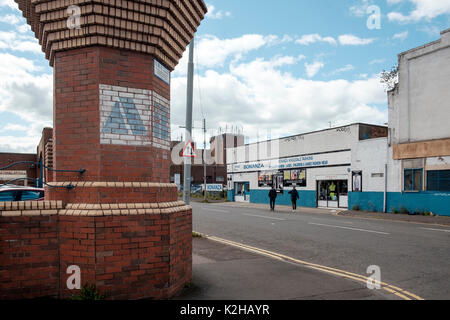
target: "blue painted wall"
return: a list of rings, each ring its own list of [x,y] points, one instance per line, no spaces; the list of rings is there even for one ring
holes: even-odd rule
[[[230,201],[234,202],[235,200],[234,196],[235,194],[235,190],[228,190],[227,193],[227,199]]]
[[[298,207],[316,207],[316,191],[303,191],[299,190],[299,194],[300,198],[297,202]],[[250,190],[250,203],[256,203],[265,204],[269,205],[270,201],[268,196],[269,190]],[[285,190],[283,194],[278,194],[276,201],[276,204],[281,205],[291,205],[291,201],[290,194],[288,194],[289,190]]]
[[[394,209],[401,213],[403,207],[409,212],[414,213],[415,211],[424,212],[431,212],[438,215],[450,216],[450,192],[432,192],[404,193],[399,193],[389,192],[387,195],[387,211],[392,213]],[[383,208],[384,196],[383,192],[363,192],[361,193],[349,192],[349,209],[352,209],[355,205],[359,206],[361,210],[382,212]]]
[[[359,206],[360,210],[366,211],[379,212],[383,212],[384,198],[384,192],[349,192],[349,209],[353,209],[354,206],[357,205]]]
[[[394,209],[400,212],[402,207],[412,213],[417,210],[421,212],[431,212],[437,215],[450,216],[450,192],[430,192],[408,193],[397,193],[389,192],[387,195],[387,211],[392,213]],[[358,205],[360,210],[382,212],[383,210],[384,196],[384,192],[349,192],[349,209],[353,209],[353,206]],[[299,191],[300,198],[296,205],[303,207],[316,207],[316,191]],[[250,190],[250,202],[269,205],[268,190]],[[285,190],[283,194],[279,194],[276,200],[276,204],[281,205],[291,205],[290,195],[288,193],[289,190]],[[234,202],[234,191],[228,191],[228,199]]]
[[[387,200],[387,209],[390,213],[394,209],[401,211],[401,207],[405,207],[408,211],[413,212],[417,210],[421,212],[427,211],[435,214],[440,215],[450,216],[450,192],[421,192],[417,193],[388,193]]]

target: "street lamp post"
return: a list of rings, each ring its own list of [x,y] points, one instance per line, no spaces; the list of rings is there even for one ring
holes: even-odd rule
[[[194,55],[194,37],[190,43],[189,50],[188,77],[187,82],[187,97],[186,120],[186,136],[185,134],[186,144],[191,143],[192,135],[192,117],[193,95],[193,87],[194,65],[193,57]],[[184,178],[183,199],[186,204],[190,205],[191,181],[191,158],[185,156],[184,161]]]

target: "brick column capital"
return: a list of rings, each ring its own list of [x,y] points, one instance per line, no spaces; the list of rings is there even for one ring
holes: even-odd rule
[[[15,0],[30,25],[52,66],[54,62],[55,52],[97,45],[131,50],[151,54],[163,63],[170,71],[174,69],[208,10],[203,0],[141,0],[137,1],[125,0]],[[77,6],[74,10],[71,6]]]

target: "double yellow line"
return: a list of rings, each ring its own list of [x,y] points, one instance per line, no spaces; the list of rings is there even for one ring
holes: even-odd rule
[[[334,268],[311,263],[297,259],[278,253],[262,249],[216,237],[197,233],[198,234],[206,238],[216,242],[232,246],[251,252],[282,261],[292,262],[298,264],[317,270],[356,281],[366,284],[370,278],[365,276]],[[405,300],[424,300],[424,299],[410,292],[395,286],[382,282],[378,283],[382,289],[392,294]]]

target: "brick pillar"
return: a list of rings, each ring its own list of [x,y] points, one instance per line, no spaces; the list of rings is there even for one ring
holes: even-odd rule
[[[76,9],[67,8],[73,1],[53,0],[44,1],[16,0],[54,69],[54,102],[53,167],[57,170],[72,170],[85,169],[84,174],[57,171],[53,173],[52,185],[57,188],[46,188],[46,201],[60,201],[64,207],[58,211],[58,233],[60,280],[59,296],[68,297],[72,292],[65,289],[66,267],[74,263],[81,268],[83,282],[94,284],[111,299],[122,298],[164,298],[176,293],[191,277],[191,251],[192,209],[177,200],[177,186],[170,183],[170,72],[174,69],[207,11],[204,0],[176,1],[159,0],[139,1],[101,1],[78,0]]]
[[[94,46],[55,53],[54,66],[54,126],[53,135],[54,168],[65,170],[87,169],[84,174],[55,172],[52,179],[57,182],[147,182],[170,183],[170,86],[154,74],[155,58],[151,55],[122,49]],[[87,192],[80,186],[72,190],[56,189],[48,188],[47,200],[56,200],[63,199],[68,203],[81,200],[79,194]],[[90,193],[88,203],[117,203],[122,197],[113,190],[104,190],[95,197]],[[144,194],[139,202],[148,202],[155,201],[150,198],[146,201]],[[161,201],[176,200],[173,196]]]

